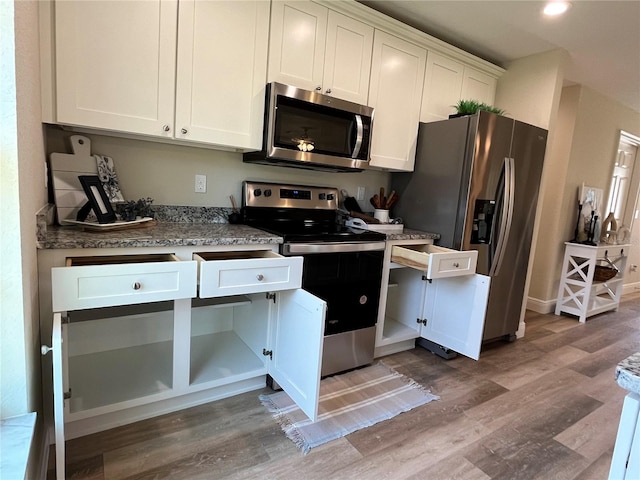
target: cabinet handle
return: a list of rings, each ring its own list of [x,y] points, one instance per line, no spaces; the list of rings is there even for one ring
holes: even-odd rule
[[[320,86],[318,86],[314,89],[317,91],[321,91],[322,87]]]
[[[455,268],[459,268],[459,263],[455,262],[454,264],[453,262],[453,267]]]
[[[185,128],[182,128],[181,131],[182,134],[187,134],[188,132],[189,131]]]
[[[134,282],[133,285],[133,289],[136,290],[140,290],[141,288],[141,284],[138,282]]]
[[[42,345],[41,348],[41,353],[42,355],[46,355],[48,353],[53,350],[53,348],[46,345]]]
[[[163,129],[165,132],[169,132],[170,130],[170,126],[167,124],[166,123],[163,127]]]
[[[261,274],[257,274],[256,277],[258,281],[262,281],[264,278],[265,277]]]
[[[332,91],[331,88],[329,88],[326,90],[326,94],[331,94]]]

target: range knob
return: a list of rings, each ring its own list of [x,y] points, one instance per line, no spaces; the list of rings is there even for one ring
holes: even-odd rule
[[[261,189],[257,188],[258,189],[254,189],[253,194],[254,192],[254,196],[258,197],[262,195],[262,193]]]
[[[318,198],[319,196],[319,200],[325,200],[326,198],[326,194],[324,193],[319,193]]]
[[[335,198],[334,194],[327,194],[327,200],[334,200],[334,196]]]
[[[272,193],[271,190],[272,189],[266,189],[264,192],[264,196],[266,197],[270,197]]]

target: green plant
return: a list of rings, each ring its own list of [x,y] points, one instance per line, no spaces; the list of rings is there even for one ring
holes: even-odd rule
[[[136,201],[131,200],[120,203],[116,205],[116,211],[124,221],[132,221],[136,219],[136,217],[149,217],[153,218],[154,214],[151,206],[153,199],[149,197],[145,198],[142,198]]]
[[[467,115],[474,114],[481,110],[487,111],[493,113],[500,115],[504,115],[504,110],[495,107],[479,101],[473,100],[460,100],[454,107],[457,111],[458,114],[462,114]]]

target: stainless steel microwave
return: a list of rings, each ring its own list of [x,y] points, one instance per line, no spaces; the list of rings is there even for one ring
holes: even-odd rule
[[[373,115],[374,110],[369,107],[335,98],[331,96],[278,83],[269,83],[266,88],[265,117],[263,143],[262,151],[245,153],[242,160],[251,163],[276,164],[310,169],[336,171],[360,171],[368,167],[369,161]]]

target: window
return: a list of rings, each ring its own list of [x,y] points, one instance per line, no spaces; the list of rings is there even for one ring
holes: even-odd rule
[[[640,138],[621,130],[614,166],[609,193],[608,207],[606,212],[613,212],[619,226],[631,227],[634,220],[637,216],[637,202],[640,191]]]

